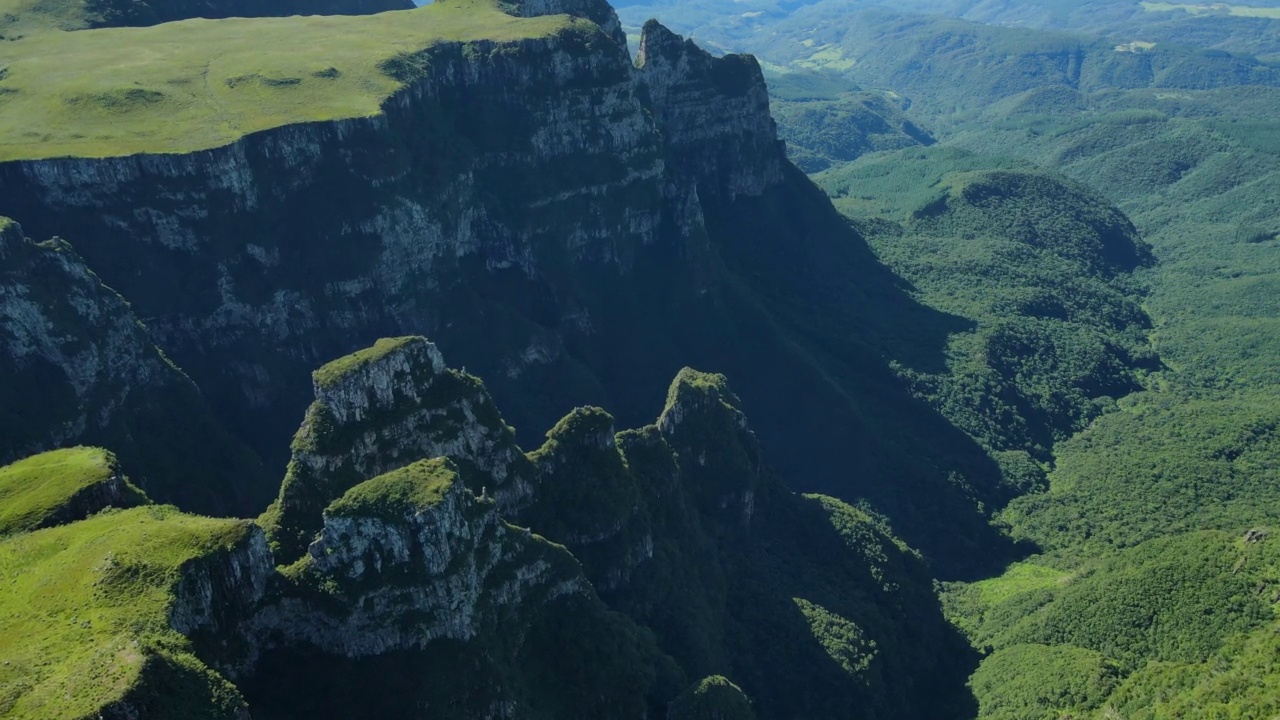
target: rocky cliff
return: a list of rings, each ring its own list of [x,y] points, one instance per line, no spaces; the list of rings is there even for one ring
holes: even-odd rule
[[[193,510],[208,512],[243,512],[261,502],[264,473],[258,459],[215,421],[198,388],[163,355],[126,300],[102,282],[68,243],[58,239],[38,243],[26,238],[20,225],[0,217],[0,378],[0,464],[43,450],[85,443],[112,446],[134,471],[133,480],[159,500],[180,503]],[[203,462],[227,472],[210,473],[197,467]]]
[[[999,542],[980,508],[996,506],[997,469],[977,446],[912,400],[885,362],[892,353],[938,363],[949,324],[912,302],[823,195],[783,159],[758,65],[748,56],[713,57],[656,24],[647,25],[636,65],[616,41],[611,10],[601,3],[568,6],[528,3],[509,10],[522,16],[570,9],[603,24],[571,23],[548,35],[505,41],[444,42],[387,60],[379,71],[404,84],[373,117],[283,125],[204,152],[0,163],[0,211],[21,215],[37,234],[72,236],[91,267],[130,301],[158,346],[198,384],[224,427],[234,428],[269,467],[289,464],[285,440],[314,393],[309,370],[384,336],[429,334],[456,363],[483,377],[526,446],[574,406],[609,406],[624,427],[646,424],[671,377],[690,363],[734,375],[759,419],[760,441],[787,474],[816,489],[871,503],[901,520],[900,531],[947,567],[994,555],[967,552]],[[308,533],[318,530],[321,505],[307,509],[308,529],[292,541],[288,556],[301,557]],[[503,505],[522,491],[483,480]]]
[[[308,546],[302,559],[283,570],[281,589],[239,630],[244,654],[224,665],[254,703],[294,703],[302,685],[340,673],[383,673],[394,660],[450,679],[404,691],[428,704],[468,707],[478,717],[510,716],[533,703],[528,652],[545,653],[547,620],[571,610],[575,621],[553,631],[574,650],[564,661],[581,668],[584,632],[594,653],[620,642],[624,655],[598,655],[601,691],[622,703],[603,714],[626,718],[646,706],[664,708],[688,679],[715,673],[734,678],[768,718],[798,704],[839,715],[857,708],[916,717],[941,717],[955,708],[964,655],[940,614],[923,563],[873,519],[833,499],[795,496],[765,467],[758,442],[725,378],[686,369],[672,382],[659,420],[639,430],[617,432],[613,417],[599,408],[577,408],[548,431],[544,446],[513,463],[514,441],[469,446],[463,439],[478,433],[474,419],[433,426],[422,397],[447,408],[437,385],[451,375],[434,345],[418,337],[387,341],[321,368],[315,375],[318,395],[335,408],[319,423],[314,404],[295,443],[295,467],[314,427],[325,426],[343,462],[292,475],[285,494],[296,507],[321,507],[319,523],[294,529]],[[527,478],[521,502],[506,509],[528,531],[506,523],[485,482],[496,483],[492,473],[464,482],[465,473],[494,467],[493,458]],[[434,665],[442,652],[461,653],[471,674],[461,677]],[[796,671],[774,678],[777,647],[790,654]],[[378,457],[399,468],[364,480]],[[557,672],[542,679],[566,693],[566,677]],[[794,614],[782,638],[770,628]],[[637,626],[653,630],[653,640],[636,639]],[[894,617],[913,617],[911,631],[898,627]],[[387,679],[379,677],[368,692],[386,692]],[[945,659],[932,653],[942,645],[956,650]],[[409,462],[439,452],[454,456]],[[592,703],[578,699],[571,714]],[[494,410],[493,427],[506,427]]]
[[[694,677],[725,676],[691,686],[674,707],[725,702],[775,718],[793,709],[841,716],[870,708],[884,716],[945,717],[959,696],[958,653],[936,653],[956,640],[943,619],[922,561],[875,519],[832,499],[794,495],[764,466],[757,441],[724,377],[684,370],[673,383],[657,423],[617,433],[612,416],[597,408],[578,408],[556,425],[540,449],[524,456],[475,378],[447,368],[433,343],[413,337],[386,340],[315,372],[316,400],[295,440],[290,475],[265,532],[250,522],[192,517],[161,506],[113,512],[0,541],[0,560],[11,559],[18,582],[0,601],[18,600],[16,627],[81,628],[85,636],[38,640],[57,662],[35,666],[23,659],[0,672],[23,686],[62,687],[74,679],[75,646],[99,658],[117,653],[112,627],[128,627],[142,650],[125,675],[102,674],[74,696],[102,716],[303,717],[651,717],[662,714]],[[62,582],[98,590],[37,613],[33,602],[56,567]],[[504,507],[482,482],[504,491],[501,472],[514,467],[525,474],[519,501]],[[44,691],[14,695],[22,708],[49,707]]]
[[[22,216],[36,235],[72,237],[91,268],[130,301],[156,343],[202,390],[217,418],[253,448],[268,467],[289,464],[286,439],[315,393],[309,370],[385,336],[429,334],[457,364],[483,377],[526,446],[575,406],[609,407],[623,427],[646,424],[671,377],[688,364],[733,375],[757,418],[760,443],[802,487],[869,503],[899,520],[899,531],[948,569],[1000,554],[986,512],[999,505],[998,470],[980,448],[910,397],[888,362],[937,365],[954,321],[916,305],[817,189],[785,160],[775,134],[760,67],[748,56],[713,57],[656,24],[646,26],[637,65],[618,41],[612,11],[601,2],[527,3],[505,8],[521,20],[459,1],[442,9],[479,25],[536,23],[538,32],[513,32],[508,40],[441,41],[365,68],[399,87],[372,115],[324,122],[291,122],[200,152],[16,161],[0,163],[0,211]],[[289,556],[302,556],[307,534],[318,529],[323,504],[308,509],[309,529],[293,539]],[[538,24],[543,13],[573,11],[594,20]],[[504,505],[508,488],[482,481]],[[212,462],[222,477],[246,477]]]
[[[512,430],[504,423],[479,379],[447,367],[435,345],[418,336],[380,341],[374,347],[322,367],[314,376],[316,398],[293,442],[293,453],[278,499],[264,519],[281,562],[299,559],[321,525],[321,514],[326,506],[360,483],[425,457],[447,457],[464,466],[463,481],[479,493],[492,494],[505,511],[513,514],[528,502],[534,470],[515,444]]]
[[[605,32],[573,30],[543,40],[441,44],[388,69],[409,84],[375,118],[281,127],[202,153],[8,163],[0,168],[1,210],[25,218],[37,236],[72,236],[92,267],[132,302],[166,352],[220,403],[218,411],[235,426],[248,421],[269,431],[252,440],[260,449],[278,447],[279,436],[300,408],[307,368],[387,334],[426,332],[461,347],[467,359],[485,357],[489,378],[582,373],[583,357],[568,357],[574,344],[593,344],[606,309],[591,288],[564,286],[567,273],[625,273],[653,245],[676,243],[701,223],[698,193],[756,194],[779,176],[762,80],[754,63],[736,60],[687,62],[683,48],[666,65],[650,50],[647,70],[634,71],[607,4],[523,3],[516,10],[527,15],[575,10],[604,24]],[[677,173],[668,165],[696,145],[719,160],[700,174],[692,165]],[[714,124],[704,126],[694,116],[698,103],[708,112],[722,94],[735,100]],[[681,107],[656,123],[646,97],[670,98]],[[762,146],[769,150],[765,171],[728,161],[748,159]],[[675,71],[690,73],[687,85],[676,81]],[[481,342],[475,327],[490,325]]]

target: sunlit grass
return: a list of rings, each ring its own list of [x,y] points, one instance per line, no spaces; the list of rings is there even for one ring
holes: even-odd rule
[[[0,46],[0,160],[33,159],[61,156],[102,157],[144,153],[183,153],[225,145],[249,133],[289,124],[379,115],[382,103],[403,85],[381,69],[385,62],[401,54],[419,52],[441,42],[508,41],[548,35],[580,22],[563,16],[522,19],[505,14],[489,0],[455,0],[411,10],[353,17],[298,17],[183,21],[145,28],[115,28],[67,32],[47,32]]]

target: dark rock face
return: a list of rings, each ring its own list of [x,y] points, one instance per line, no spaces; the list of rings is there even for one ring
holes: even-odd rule
[[[160,502],[176,502],[196,511],[211,513],[248,513],[263,500],[262,491],[267,482],[263,468],[251,452],[218,425],[196,386],[162,354],[125,299],[101,282],[69,244],[59,239],[38,243],[25,238],[22,227],[0,217],[0,387],[0,465],[43,450],[80,444],[111,446],[133,473],[133,480]],[[90,495],[79,518],[100,504]],[[209,469],[220,464],[226,470],[210,473],[199,468],[202,462]]]

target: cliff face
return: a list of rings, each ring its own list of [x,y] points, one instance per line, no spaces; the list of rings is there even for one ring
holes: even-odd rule
[[[0,211],[20,214],[39,235],[72,236],[91,267],[129,300],[159,346],[200,386],[222,426],[234,429],[270,467],[290,463],[285,441],[316,392],[307,374],[321,362],[390,335],[429,334],[456,364],[484,377],[526,445],[574,406],[610,407],[623,427],[646,424],[671,377],[685,365],[715,368],[735,378],[755,416],[761,444],[802,487],[867,501],[902,521],[899,531],[945,565],[998,555],[984,507],[995,507],[998,472],[982,450],[909,397],[887,360],[936,365],[954,322],[916,306],[816,187],[786,162],[775,135],[760,67],[747,56],[714,58],[654,23],[647,26],[637,67],[617,40],[612,12],[603,3],[545,3],[538,0],[509,8],[524,16],[567,10],[597,19],[603,30],[581,21],[540,39],[442,44],[383,63],[382,70],[405,84],[372,118],[287,125],[202,153],[0,163]],[[386,438],[341,421],[354,437],[293,454],[290,472],[339,477],[352,447],[371,459],[429,416],[423,415]],[[289,558],[301,557],[325,506],[297,507],[286,489],[275,512],[309,519],[271,537]],[[489,488],[505,510],[519,505],[527,490],[459,463],[472,489]],[[323,501],[427,448],[362,462]],[[750,518],[752,489],[724,498],[725,510]],[[642,523],[627,546],[646,555]],[[321,399],[314,418],[317,429],[327,422]]]
[[[323,526],[302,560],[285,569],[279,593],[258,606],[252,617],[232,631],[242,652],[223,666],[245,689],[252,703],[271,709],[278,703],[292,713],[305,712],[317,701],[316,711],[349,717],[422,716],[421,708],[444,707],[459,717],[522,717],[554,698],[579,713],[592,706],[612,717],[644,717],[650,701],[666,701],[651,684],[658,651],[630,621],[606,610],[575,558],[565,548],[503,520],[494,501],[469,491],[453,461],[436,458],[416,462],[356,485],[324,509]],[[318,678],[333,678],[334,688],[316,690]],[[398,693],[392,675],[408,682]]]
[[[25,218],[36,235],[74,237],[91,266],[132,302],[162,347],[218,402],[218,413],[231,424],[267,428],[254,446],[270,455],[306,395],[306,369],[379,337],[409,332],[431,334],[476,362],[504,393],[530,372],[559,383],[570,397],[581,397],[606,384],[606,363],[585,359],[581,348],[602,346],[599,324],[617,304],[588,283],[565,282],[571,274],[604,272],[625,284],[612,293],[630,295],[638,290],[629,270],[662,247],[685,246],[702,226],[699,193],[750,195],[777,181],[779,161],[762,80],[753,62],[718,61],[680,49],[672,58],[650,51],[646,70],[634,71],[607,4],[530,2],[515,6],[523,15],[576,11],[603,24],[604,32],[573,30],[549,39],[444,45],[405,59],[390,71],[410,83],[376,118],[284,127],[245,138],[229,147],[194,154],[8,163],[0,167],[1,211]],[[674,103],[656,121],[647,98]],[[548,421],[547,411],[532,402],[529,420]],[[710,112],[723,96],[732,112]],[[694,79],[682,84],[672,74],[687,71]],[[711,124],[696,119],[699,103]]]
[[[704,194],[725,195],[730,201],[739,195],[756,196],[782,181],[783,156],[779,148],[775,123],[770,115],[768,94],[756,59],[748,55],[728,55],[718,59],[652,20],[645,24],[636,61],[638,76],[647,93],[658,129],[663,135],[676,168]]]
[[[89,709],[106,717],[189,716],[240,718],[248,709],[264,717],[650,717],[663,714],[690,679],[711,674],[734,678],[733,704],[747,694],[766,717],[822,711],[837,717],[868,710],[881,717],[945,717],[959,693],[953,642],[919,558],[873,519],[833,499],[793,495],[763,466],[756,439],[724,377],[684,369],[674,381],[657,423],[617,433],[612,416],[597,408],[577,408],[551,430],[543,447],[525,457],[475,379],[447,368],[433,343],[416,337],[388,340],[324,366],[314,374],[317,399],[296,438],[290,474],[264,531],[250,522],[198,518],[159,506],[113,512],[0,541],[0,557],[19,567],[15,596],[40,592],[50,567],[74,564],[73,582],[93,591],[43,612],[18,612],[16,621],[46,628],[75,625],[86,612],[114,613],[105,629],[146,627],[150,635],[124,682],[105,675],[102,706]],[[504,509],[529,528],[511,525],[487,489],[513,467],[526,475],[520,501]],[[62,645],[41,636],[59,663],[79,657],[68,648],[113,656],[119,635],[109,632]],[[55,662],[56,679],[42,674],[32,688],[75,679]],[[20,673],[50,672],[24,660]],[[21,702],[47,702],[39,692]]]
[[[214,513],[242,511],[261,501],[262,468],[250,452],[220,428],[195,385],[162,354],[123,298],[101,282],[69,244],[59,239],[38,243],[28,240],[18,224],[0,218],[0,378],[0,463],[6,463],[38,451],[84,443],[112,446],[135,472],[134,480],[158,500],[181,503],[191,509]],[[191,471],[190,464],[196,458],[223,465],[234,474],[220,476]]]

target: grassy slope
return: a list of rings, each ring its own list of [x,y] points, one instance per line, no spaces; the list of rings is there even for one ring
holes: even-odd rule
[[[31,457],[0,469],[0,536],[32,530],[40,526],[77,494],[106,481],[118,474],[115,459],[109,452],[98,448],[79,447],[54,451]]]
[[[345,517],[384,517],[397,518],[435,505],[443,499],[458,477],[450,461],[442,458],[434,458],[420,461],[361,483],[347,492],[328,506],[326,514]]]
[[[251,2],[244,0],[163,0],[159,2],[146,2],[142,0],[0,0],[0,39],[17,40],[31,34],[52,30],[71,31],[102,27],[132,27],[152,25],[195,17],[251,17],[328,14],[360,14],[411,7],[409,0],[258,0]]]
[[[104,157],[143,153],[183,153],[225,145],[249,133],[289,124],[378,115],[382,102],[403,86],[382,69],[382,64],[402,53],[417,53],[439,42],[504,41],[544,36],[582,22],[562,16],[519,19],[503,13],[489,0],[459,0],[406,11],[354,17],[302,17],[182,21],[148,28],[108,28],[71,33],[47,32],[0,44],[0,67],[7,68],[0,80],[0,160],[34,159],[64,156]]]
[[[244,539],[252,526],[246,522],[186,516],[168,508],[153,506],[101,514],[84,521],[22,535],[0,543],[0,575],[7,582],[0,596],[0,655],[6,660],[0,668],[0,716],[82,718],[131,693],[144,673],[166,665],[188,679],[178,687],[205,687],[225,709],[236,706],[236,693],[225,682],[207,675],[189,654],[186,640],[168,626],[168,609],[182,565],[215,552],[228,550]],[[185,696],[179,691],[168,699],[170,712],[182,712],[185,701],[202,702],[210,698]]]

